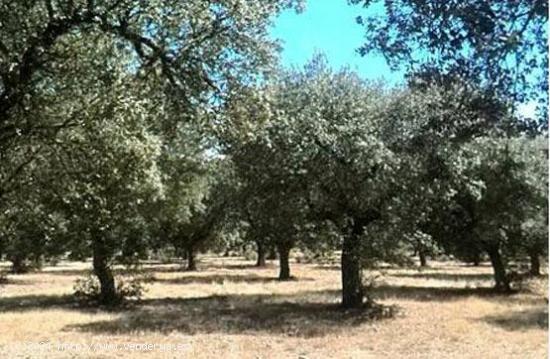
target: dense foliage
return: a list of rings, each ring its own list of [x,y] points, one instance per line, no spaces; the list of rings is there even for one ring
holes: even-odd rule
[[[373,51],[381,53],[393,68],[403,67],[411,74],[421,74],[424,80],[437,78],[441,76],[474,80],[482,87],[488,88],[515,103],[539,101],[538,125],[547,126],[546,112],[548,80],[547,32],[548,16],[548,2],[543,0],[496,1],[459,0],[445,1],[434,0],[424,1],[406,0],[392,1],[364,0],[350,0],[351,3],[377,9],[372,16],[358,17],[357,22],[365,28],[365,43],[360,48],[360,53],[365,54]]]
[[[279,280],[291,280],[292,250],[338,253],[342,272],[342,306],[349,308],[372,304],[361,273],[380,264],[413,265],[412,254],[419,254],[421,265],[428,265],[427,257],[444,254],[469,263],[491,262],[498,291],[511,291],[511,264],[527,263],[531,275],[541,273],[540,259],[548,253],[547,133],[537,125],[526,131],[514,108],[517,100],[531,97],[532,76],[546,73],[547,55],[540,47],[545,36],[546,6],[543,2],[518,1],[492,6],[471,1],[429,2],[404,1],[386,2],[386,20],[363,20],[370,41],[362,51],[381,50],[394,65],[413,65],[409,83],[401,88],[389,88],[381,83],[369,83],[349,69],[333,71],[319,55],[302,69],[276,69],[276,44],[266,36],[271,18],[285,7],[299,6],[300,1],[163,1],[113,0],[5,1],[0,6],[0,257],[11,262],[14,273],[39,268],[44,259],[53,262],[61,258],[92,259],[93,280],[80,282],[78,294],[95,291],[101,304],[116,304],[128,292],[116,274],[117,265],[134,266],[144,258],[187,259],[187,270],[201,269],[196,259],[199,252],[222,251],[227,253],[254,243],[261,266],[269,249],[276,249],[280,265]],[[133,284],[130,293],[142,293]],[[518,52],[512,67],[509,58]]]

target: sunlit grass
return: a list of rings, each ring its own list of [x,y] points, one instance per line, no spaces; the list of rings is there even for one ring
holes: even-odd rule
[[[380,303],[399,307],[397,317],[377,321],[356,312],[344,312],[338,308],[340,281],[340,273],[335,267],[293,263],[292,270],[298,280],[278,283],[276,262],[270,262],[267,268],[255,269],[252,262],[237,258],[202,257],[198,272],[183,272],[179,264],[146,264],[143,268],[153,276],[143,301],[123,310],[109,311],[77,307],[70,297],[75,279],[89,270],[89,263],[62,262],[57,267],[47,267],[41,272],[9,277],[8,284],[0,288],[0,345],[4,345],[3,357],[69,357],[77,355],[84,357],[136,357],[136,351],[105,351],[94,353],[25,350],[14,348],[13,343],[48,341],[55,343],[185,343],[184,356],[196,358],[271,358],[275,357],[340,358],[402,358],[546,358],[547,318],[547,280],[543,278],[529,281],[522,292],[509,296],[496,295],[489,290],[492,284],[490,266],[470,267],[451,262],[432,263],[430,268],[420,271],[413,269],[388,269],[373,271],[365,274],[379,276],[376,287],[370,290]],[[147,357],[175,357],[179,355],[157,351],[147,352]]]

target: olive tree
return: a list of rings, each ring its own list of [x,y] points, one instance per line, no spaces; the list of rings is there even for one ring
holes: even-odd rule
[[[493,136],[494,137],[481,137],[466,144],[453,157],[454,167],[459,173],[464,185],[456,195],[454,207],[455,217],[461,218],[462,234],[474,240],[477,245],[487,253],[493,267],[496,289],[500,291],[510,291],[510,279],[507,273],[507,260],[512,257],[518,248],[530,246],[529,236],[522,236],[522,225],[524,230],[528,219],[533,219],[531,213],[538,211],[544,212],[548,205],[540,200],[546,191],[539,183],[544,181],[544,177],[537,174],[528,163],[532,161],[542,164],[546,159],[540,142],[522,137],[505,138]],[[544,226],[544,220],[539,226]],[[469,245],[467,240],[464,244]]]
[[[292,155],[296,148],[292,141],[294,128],[280,116],[283,110],[276,98],[278,89],[271,84],[264,86],[238,88],[231,93],[226,112],[228,117],[224,131],[220,133],[224,152],[233,163],[238,184],[237,211],[239,217],[246,225],[245,238],[256,243],[258,250],[258,264],[265,262],[266,248],[275,247],[279,255],[279,280],[291,280],[289,259],[291,249],[305,237],[305,229],[308,223],[307,212],[308,212],[302,167],[302,157]]]
[[[367,84],[352,72],[345,70],[336,73],[328,68],[322,58],[318,57],[302,70],[291,70],[283,73],[271,89],[272,95],[267,107],[271,109],[267,122],[280,129],[281,135],[274,138],[266,137],[267,145],[272,147],[275,154],[266,158],[267,165],[282,166],[271,173],[271,179],[278,179],[286,191],[294,189],[307,211],[306,216],[308,221],[319,224],[328,221],[336,228],[341,238],[342,292],[342,306],[349,308],[363,306],[365,294],[362,279],[362,268],[393,252],[399,240],[392,240],[387,229],[394,228],[390,213],[400,186],[396,181],[401,166],[400,161],[382,141],[381,124],[385,119],[384,110],[386,103],[379,88]],[[273,160],[280,156],[282,160]],[[282,201],[288,198],[283,196]]]
[[[298,0],[273,0],[258,2],[246,2],[235,0],[213,3],[200,0],[189,1],[93,0],[30,0],[1,2],[0,10],[0,160],[11,165],[0,168],[0,197],[18,181],[19,169],[33,160],[34,152],[24,148],[24,160],[13,161],[12,149],[19,144],[27,145],[32,137],[47,135],[50,139],[61,128],[71,127],[71,118],[78,117],[80,110],[69,107],[53,118],[41,115],[60,103],[58,91],[66,84],[73,84],[78,77],[71,78],[66,67],[80,57],[74,57],[74,39],[84,44],[100,39],[114,41],[120,51],[101,53],[106,58],[87,69],[88,73],[99,79],[106,62],[125,67],[127,72],[135,77],[158,77],[162,79],[160,89],[170,96],[183,113],[200,103],[212,103],[214,98],[222,98],[228,82],[252,81],[265,72],[272,61],[276,44],[268,36],[268,29],[274,15],[286,8],[300,5]],[[44,92],[49,95],[46,102]]]
[[[146,227],[143,217],[147,204],[163,194],[157,162],[160,151],[160,139],[148,131],[148,122],[152,120],[146,104],[132,94],[131,85],[122,77],[116,79],[105,93],[97,98],[84,116],[88,119],[82,126],[61,132],[59,140],[63,145],[50,146],[43,156],[40,183],[40,188],[50,194],[53,208],[63,211],[68,221],[68,229],[72,236],[71,240],[89,249],[93,258],[93,271],[100,283],[100,301],[109,304],[118,301],[117,289],[111,266],[115,258],[125,247],[127,256],[140,250],[135,239],[141,240],[147,236],[136,237],[136,233],[144,233]],[[133,250],[128,252],[127,241],[131,241]]]

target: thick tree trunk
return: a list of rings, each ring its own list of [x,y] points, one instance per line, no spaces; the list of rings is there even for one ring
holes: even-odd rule
[[[530,257],[530,268],[529,273],[534,276],[540,276],[541,272],[540,271],[540,259],[539,254],[535,251],[531,251],[529,255]]]
[[[362,283],[362,265],[360,255],[360,236],[363,230],[359,223],[353,226],[352,232],[344,237],[341,259],[342,289],[342,306],[345,308],[358,308],[363,306],[364,290]]]
[[[189,271],[195,271],[197,270],[195,252],[194,247],[193,245],[189,245],[186,249],[187,262],[187,266],[186,270]]]
[[[93,257],[93,270],[100,283],[100,293],[99,302],[106,305],[115,304],[119,299],[116,289],[114,276],[108,263],[109,257],[104,241],[99,238],[94,238],[92,243]]]
[[[20,274],[27,273],[29,270],[24,257],[20,255],[16,255],[11,258],[12,265],[11,272],[11,273],[16,274]]]
[[[287,245],[283,244],[277,246],[278,251],[279,255],[279,262],[280,266],[279,271],[279,275],[278,279],[281,280],[287,280],[291,279],[289,261],[289,256],[291,247]]]
[[[511,289],[510,285],[509,280],[506,274],[506,268],[502,256],[498,247],[494,246],[487,249],[488,254],[494,271],[495,287],[497,291],[505,292],[509,292]]]
[[[256,267],[265,267],[266,265],[266,253],[264,244],[260,241],[256,241],[257,249],[257,256]]]

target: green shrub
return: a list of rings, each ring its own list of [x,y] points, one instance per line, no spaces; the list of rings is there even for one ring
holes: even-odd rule
[[[135,268],[127,268],[115,275],[115,282],[118,299],[114,304],[120,304],[128,300],[139,301],[147,291],[143,284],[152,280],[152,276],[144,273]],[[79,303],[89,305],[94,305],[99,303],[100,295],[100,284],[98,278],[91,272],[84,277],[77,279],[73,289],[73,294]]]

